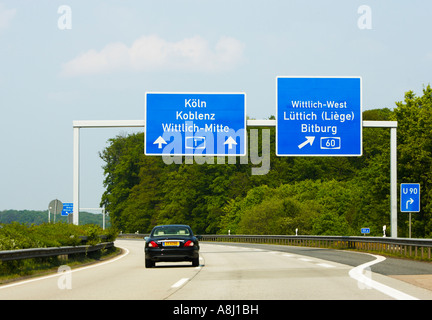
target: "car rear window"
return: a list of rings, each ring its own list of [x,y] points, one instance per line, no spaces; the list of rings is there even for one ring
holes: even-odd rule
[[[172,226],[168,227],[158,227],[153,230],[152,236],[158,237],[159,236],[190,236],[191,234],[189,228],[180,226]]]

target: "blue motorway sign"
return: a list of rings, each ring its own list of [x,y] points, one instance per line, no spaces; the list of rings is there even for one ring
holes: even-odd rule
[[[73,203],[63,203],[63,208],[61,214],[61,216],[68,216],[68,215],[73,213]]]
[[[145,116],[145,155],[201,155],[212,156],[235,155],[246,156],[246,93],[146,93]]]
[[[401,212],[420,212],[420,184],[416,183],[402,183],[401,185],[400,208]]]
[[[276,151],[277,156],[362,156],[362,116],[361,77],[277,77],[277,102]]]

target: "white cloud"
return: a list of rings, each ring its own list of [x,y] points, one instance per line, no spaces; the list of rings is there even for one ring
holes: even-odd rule
[[[4,30],[4,29],[8,28],[16,13],[16,9],[6,9],[3,4],[0,3],[0,31]]]
[[[184,70],[206,72],[215,72],[228,70],[236,66],[242,61],[244,48],[244,44],[236,39],[229,37],[220,37],[213,50],[206,40],[199,36],[184,39],[177,42],[170,42],[155,35],[140,37],[129,47],[122,43],[111,43],[107,45],[100,51],[90,50],[80,55],[62,66],[62,74],[66,76],[72,76],[107,73],[115,71],[148,71],[173,70]]]

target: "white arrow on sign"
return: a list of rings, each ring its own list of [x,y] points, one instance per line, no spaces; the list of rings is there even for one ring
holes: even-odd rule
[[[315,136],[306,136],[306,141],[299,145],[298,146],[299,149],[301,149],[308,144],[312,145],[315,139]]]
[[[167,143],[160,135],[153,144],[158,144],[158,148],[160,149],[162,148],[162,144],[167,144]]]
[[[413,204],[414,202],[414,201],[411,197],[408,201],[407,199],[406,205],[406,209],[408,209],[408,206],[409,204]]]
[[[231,149],[232,149],[233,145],[237,145],[236,141],[230,136],[225,142],[224,144],[228,144],[228,148]]]

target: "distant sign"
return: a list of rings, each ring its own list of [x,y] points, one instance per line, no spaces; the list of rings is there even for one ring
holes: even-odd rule
[[[63,203],[63,209],[61,213],[61,216],[68,216],[68,215],[73,213],[73,203]]]
[[[61,201],[56,199],[54,200],[53,200],[49,203],[49,207],[48,208],[50,213],[56,214],[60,214],[63,208],[63,205]]]
[[[362,156],[362,116],[361,77],[277,77],[277,102],[276,151],[277,156]]]
[[[402,183],[401,185],[400,208],[401,212],[420,212],[420,184],[416,183]]]
[[[242,156],[246,155],[246,97],[244,93],[146,93],[145,114],[145,155],[202,155],[209,156],[238,155]]]
[[[364,234],[370,234],[370,228],[361,228],[361,233]]]

